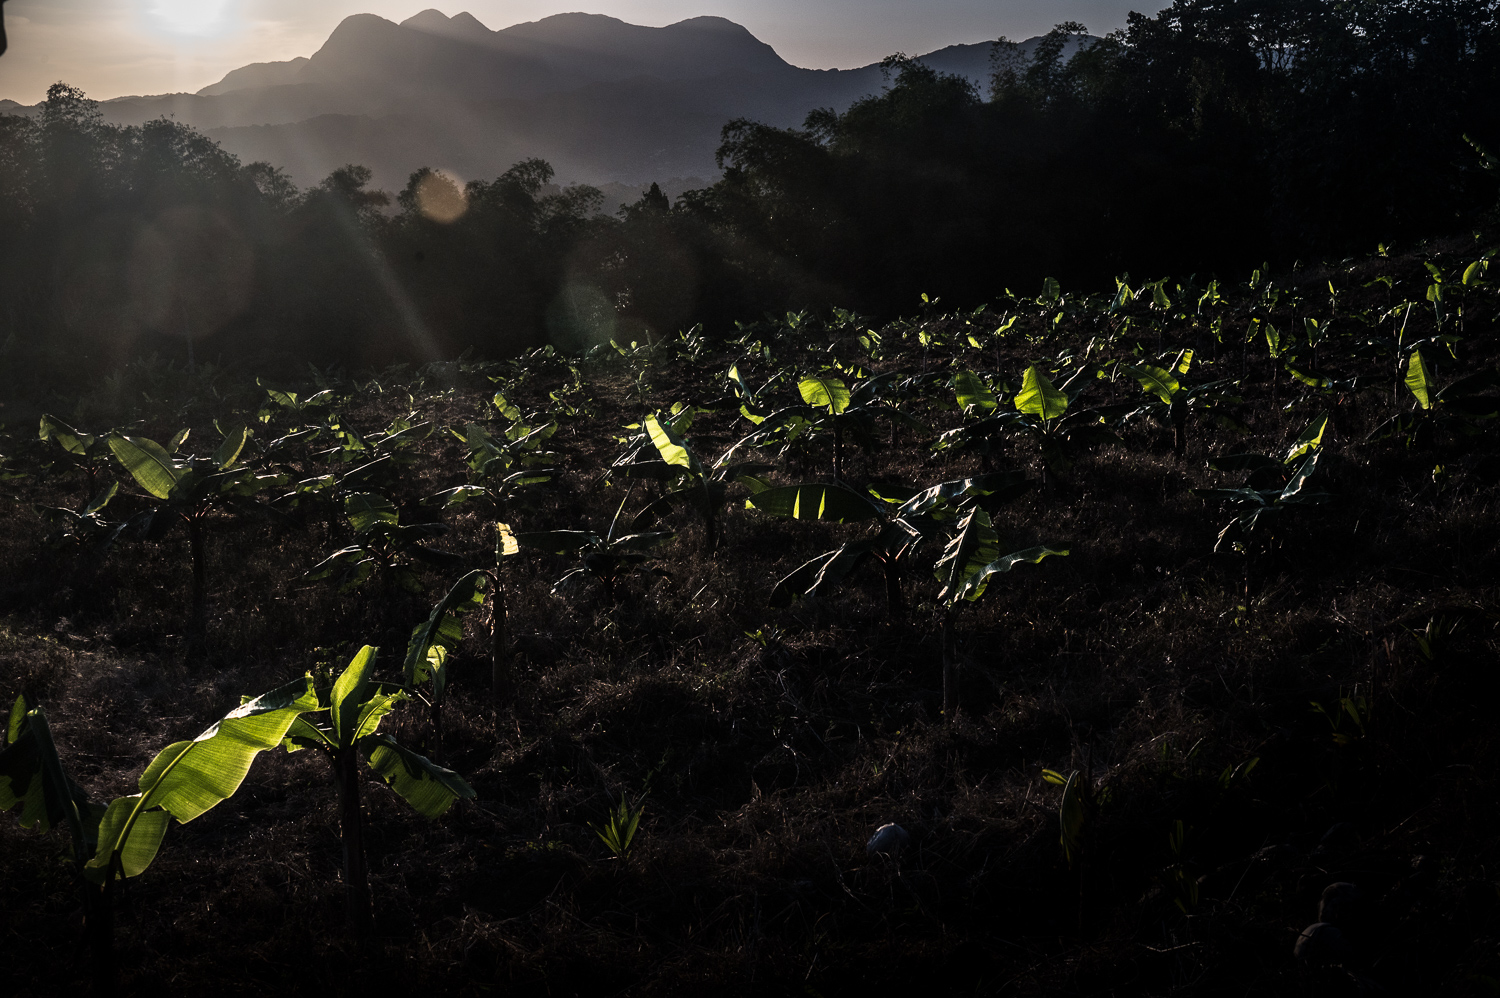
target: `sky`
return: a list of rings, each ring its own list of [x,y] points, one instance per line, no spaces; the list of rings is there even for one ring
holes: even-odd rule
[[[60,80],[79,87],[95,98],[196,91],[241,65],[312,55],[344,16],[371,12],[399,22],[424,8],[420,0],[12,0],[3,6],[11,48],[0,60],[0,97],[31,105],[42,98],[48,85]],[[1121,27],[1131,8],[1154,12],[1164,5],[1156,0],[899,0],[462,0],[436,6],[450,16],[466,9],[492,30],[574,9],[610,15],[635,24],[658,26],[699,15],[717,15],[739,22],[793,64],[810,68],[850,68],[872,63],[898,50],[915,56],[950,44],[988,41],[1002,35],[1021,41],[1068,19],[1082,22],[1096,35]]]

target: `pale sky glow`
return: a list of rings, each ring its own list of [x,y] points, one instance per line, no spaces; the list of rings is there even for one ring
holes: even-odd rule
[[[215,82],[240,65],[312,55],[344,16],[367,11],[399,22],[423,9],[423,0],[10,0],[4,7],[11,48],[0,60],[0,97],[31,104],[41,99],[48,85],[59,80],[81,87],[96,100],[125,95],[194,91]],[[988,41],[1002,34],[1022,40],[1065,20],[1082,21],[1097,35],[1121,27],[1130,9],[1158,10],[1162,1],[1098,0],[460,0],[433,4],[449,16],[467,10],[492,29],[572,10],[606,14],[636,24],[659,26],[693,16],[714,14],[739,22],[793,64],[811,68],[850,68],[874,62],[898,50],[917,55],[949,44]]]

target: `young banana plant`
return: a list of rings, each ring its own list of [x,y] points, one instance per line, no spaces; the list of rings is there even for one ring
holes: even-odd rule
[[[792,446],[825,434],[833,437],[833,478],[836,483],[845,481],[844,460],[846,439],[851,438],[865,449],[873,445],[876,420],[882,418],[898,424],[925,430],[921,423],[902,411],[888,396],[899,391],[900,375],[892,374],[870,379],[856,368],[835,367],[799,379],[798,391],[803,403],[771,411],[754,406],[756,398],[735,369],[731,369],[731,378],[745,403],[741,408],[741,413],[757,427],[731,449],[730,454],[744,447],[767,447],[779,444],[783,453]],[[852,388],[838,375],[848,375],[854,380]]]
[[[462,432],[452,427],[449,432],[465,445],[468,483],[445,490],[424,501],[448,507],[476,500],[483,506],[486,514],[494,518],[505,517],[522,489],[551,480],[555,473],[548,465],[557,455],[543,448],[557,429],[557,422],[549,422],[535,428],[521,420],[519,412],[498,394],[495,403],[512,422],[502,437],[495,436],[482,424],[469,422]]]
[[[39,706],[28,709],[24,697],[18,696],[11,710],[0,755],[0,813],[20,806],[19,820],[23,828],[34,828],[43,834],[56,827],[69,830],[70,856],[83,893],[85,928],[96,989],[107,989],[113,982],[112,913],[107,884],[102,886],[83,878],[84,865],[94,853],[104,807],[90,802],[85,792],[72,781],[63,769],[44,710]]]
[[[1495,418],[1500,415],[1500,397],[1484,394],[1500,386],[1500,375],[1490,369],[1458,379],[1440,390],[1420,349],[1412,349],[1408,359],[1405,383],[1416,404],[1415,410],[1399,413],[1376,428],[1370,435],[1371,440],[1404,437],[1408,447],[1426,447],[1431,445],[1435,431],[1439,427],[1452,429],[1465,434],[1485,433]]]
[[[805,484],[766,489],[747,500],[747,507],[767,514],[792,519],[817,519],[834,522],[882,521],[878,532],[815,556],[778,582],[768,602],[774,607],[786,607],[798,598],[831,592],[871,559],[880,563],[885,580],[888,614],[893,621],[904,622],[907,613],[902,583],[906,567],[923,540],[941,533],[943,523],[954,518],[965,505],[980,504],[992,510],[1026,492],[1032,483],[1019,472],[1004,472],[945,482],[921,490],[891,485],[874,486],[868,496],[839,485]]]
[[[109,434],[92,434],[76,429],[54,416],[45,414],[40,417],[39,439],[51,442],[61,449],[67,460],[84,475],[84,486],[82,501],[85,506],[92,505],[100,495],[98,476],[107,463],[110,452],[108,444]]]
[[[944,717],[951,724],[959,708],[958,681],[958,662],[953,649],[953,631],[958,613],[965,603],[972,603],[982,598],[995,576],[1009,573],[1017,564],[1036,564],[1050,556],[1068,556],[1070,549],[1041,545],[1000,555],[1000,540],[989,513],[976,503],[955,526],[955,532],[935,566],[934,575],[944,585],[938,597],[944,608],[941,627]]]
[[[1330,421],[1326,411],[1312,421],[1279,458],[1260,454],[1236,454],[1209,460],[1209,466],[1215,470],[1249,472],[1245,485],[1228,489],[1195,489],[1194,493],[1204,499],[1229,503],[1236,509],[1236,515],[1219,532],[1214,551],[1229,549],[1241,551],[1247,556],[1244,569],[1244,593],[1246,612],[1250,613],[1252,548],[1265,537],[1261,526],[1280,520],[1288,511],[1324,504],[1332,498],[1328,493],[1309,486],[1308,481],[1316,470],[1322,454],[1323,439]]]
[[[276,476],[260,476],[239,461],[252,430],[241,425],[222,433],[224,438],[210,458],[175,456],[188,435],[185,429],[174,438],[170,449],[144,437],[110,435],[107,445],[139,486],[162,503],[133,519],[131,524],[142,539],[159,540],[178,522],[185,524],[189,536],[192,577],[192,613],[188,634],[190,649],[201,646],[206,624],[205,527],[215,510],[235,508],[265,487],[282,480]]]
[[[407,687],[414,690],[426,682],[431,681],[431,695],[427,698],[435,743],[441,748],[442,734],[442,710],[448,679],[447,660],[463,638],[463,616],[485,603],[485,588],[498,585],[498,581],[488,572],[476,570],[463,575],[435,607],[427,620],[414,628],[408,643],[404,664],[404,682]],[[503,604],[494,607],[498,617],[503,619]]]
[[[1072,454],[1081,448],[1122,441],[1103,421],[1110,409],[1069,410],[1087,388],[1088,365],[1081,367],[1058,389],[1038,365],[1032,365],[1024,372],[1020,389],[1012,399],[1014,411],[1003,411],[999,398],[975,374],[964,372],[954,378],[958,405],[978,420],[942,434],[932,447],[936,452],[974,450],[987,455],[994,436],[1020,432],[1035,440],[1041,456],[1045,475],[1065,476],[1072,467]]]
[[[1187,444],[1187,426],[1190,413],[1207,413],[1222,405],[1237,403],[1243,401],[1226,390],[1234,381],[1222,380],[1186,385],[1182,380],[1190,371],[1194,358],[1193,349],[1184,349],[1167,368],[1150,365],[1121,365],[1119,369],[1135,379],[1153,400],[1128,415],[1126,420],[1140,416],[1163,417],[1172,426],[1174,436],[1173,451],[1178,460],[1184,456]]]
[[[564,574],[553,586],[553,592],[560,592],[590,576],[602,584],[611,603],[618,604],[619,598],[618,585],[623,578],[636,571],[647,571],[651,574],[666,575],[662,570],[641,568],[649,559],[647,552],[675,536],[671,531],[637,532],[617,536],[620,515],[626,500],[622,500],[607,534],[603,537],[591,531],[561,530],[516,533],[514,537],[518,547],[557,554],[574,554],[582,557],[580,566]]]
[[[305,576],[311,580],[331,579],[337,582],[341,592],[349,592],[359,587],[378,572],[382,579],[408,592],[419,593],[424,589],[416,568],[421,564],[450,569],[462,562],[456,555],[427,546],[423,542],[447,532],[447,526],[441,523],[401,524],[398,509],[387,497],[374,493],[352,493],[344,499],[345,515],[354,532],[354,542],[335,552],[309,570]]]
[[[107,552],[126,527],[126,523],[108,521],[103,514],[103,510],[118,492],[118,483],[113,482],[79,510],[38,506],[37,511],[53,529],[45,539],[48,544],[58,547],[66,547],[100,556]]]
[[[772,466],[753,463],[727,464],[727,459],[733,449],[711,465],[699,457],[684,434],[691,424],[693,407],[681,407],[674,416],[664,420],[655,414],[646,417],[642,425],[664,466],[663,481],[666,493],[645,508],[632,522],[632,531],[644,531],[679,506],[695,509],[703,519],[705,531],[703,553],[710,558],[715,554],[720,532],[719,515],[730,502],[729,488],[738,483],[753,492],[765,488],[765,483],[758,477]],[[642,465],[638,462],[629,467],[639,469]]]
[[[472,788],[455,773],[406,748],[378,729],[383,718],[409,696],[401,686],[373,679],[378,649],[365,645],[327,690],[318,686],[314,707],[302,709],[285,728],[281,744],[290,752],[313,748],[330,761],[339,792],[347,922],[355,938],[367,938],[373,924],[367,872],[363,846],[363,818],[360,800],[360,756],[399,795],[423,816],[436,819],[457,799],[474,797]]]

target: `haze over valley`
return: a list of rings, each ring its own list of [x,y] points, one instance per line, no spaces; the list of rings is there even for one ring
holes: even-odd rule
[[[281,167],[301,186],[310,186],[347,162],[370,166],[377,186],[399,190],[412,170],[431,165],[464,179],[494,177],[522,158],[539,157],[554,165],[559,181],[634,186],[670,178],[667,191],[718,175],[714,157],[724,123],[741,116],[781,127],[800,126],[809,110],[825,106],[842,112],[859,97],[879,92],[888,78],[878,63],[849,71],[796,68],[740,25],[721,17],[695,17],[662,27],[643,27],[598,14],[566,13],[493,31],[468,12],[451,17],[429,8],[398,24],[369,13],[347,17],[311,57],[244,66],[196,93],[122,97],[101,102],[106,122],[136,125],[165,115],[200,129],[245,162],[266,161]],[[970,79],[982,93],[989,86],[990,43],[952,45],[918,57],[927,66]],[[0,112],[32,113],[34,108],[0,100]]]

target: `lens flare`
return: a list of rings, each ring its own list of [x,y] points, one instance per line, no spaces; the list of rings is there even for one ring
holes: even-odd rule
[[[229,26],[231,0],[148,0],[147,14],[154,25],[166,32],[182,36],[203,37],[219,34]]]

